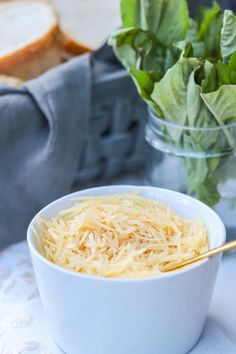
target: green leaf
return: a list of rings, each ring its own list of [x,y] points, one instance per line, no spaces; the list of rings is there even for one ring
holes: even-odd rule
[[[120,6],[121,10],[121,15],[123,24],[123,28],[135,27],[139,27],[140,23],[140,1],[138,0],[121,0]]]
[[[192,44],[185,41],[181,41],[174,44],[174,48],[175,47],[181,50],[182,54],[181,53],[181,57],[188,58],[195,56],[193,54],[193,48]]]
[[[218,91],[213,92],[209,93],[202,93],[201,96],[208,108],[211,112],[217,121],[219,125],[223,125],[231,123],[236,120],[236,85],[226,85],[221,87],[220,87]]]
[[[236,121],[236,85],[226,85],[220,87],[218,91],[213,92],[204,94],[200,94],[208,108],[211,112],[215,118],[219,125],[226,125]],[[235,148],[236,144],[235,138],[230,130],[231,129],[224,128],[223,131],[226,139],[225,146],[225,151]]]
[[[233,12],[229,10],[225,10],[224,12],[223,21],[223,25],[221,35],[221,52],[222,58],[224,62],[227,62],[232,54],[236,51],[236,17]]]
[[[211,118],[211,114],[205,105],[200,95],[201,91],[201,90],[200,86],[196,84],[195,79],[195,72],[193,71],[190,76],[189,79],[187,86],[186,105],[187,109],[188,125],[191,127],[197,127],[201,126],[202,123],[209,120],[209,115]]]
[[[221,86],[226,85],[235,85],[236,83],[236,53],[233,53],[228,64],[224,63],[220,61],[213,65],[211,63],[211,67],[210,70],[206,76],[206,77],[202,82],[202,92],[205,93],[209,93],[215,91],[217,91]]]
[[[126,29],[120,30],[113,32],[108,41],[109,45],[113,46],[113,50],[117,57],[127,69],[132,67],[139,70],[156,71],[160,72],[163,75],[166,70],[170,67],[178,60],[179,56],[179,51],[175,48],[167,48],[162,45],[152,33],[142,30],[138,28],[128,28]]]
[[[165,72],[174,65],[179,58],[179,52],[177,48],[171,47],[169,48],[167,48],[165,54],[163,69],[163,74],[162,72],[163,76]]]
[[[183,40],[187,32],[189,19],[188,8],[186,0],[121,0],[121,11],[123,23],[123,27],[138,27],[144,30],[154,33],[164,46],[168,46],[177,41]]]
[[[211,112],[207,107],[204,102],[201,96],[202,90],[200,85],[196,83],[195,77],[198,73],[200,71],[205,69],[207,65],[205,64],[204,66],[199,68],[191,73],[188,83],[187,88],[187,100],[186,102],[187,108],[188,126],[193,127],[202,127],[200,128],[208,127],[212,127],[217,125],[215,120]],[[199,140],[199,144],[200,142],[202,140]],[[209,134],[208,137],[209,140]]]
[[[156,34],[161,20],[161,17],[163,13],[163,9],[165,5],[165,0],[121,0],[121,12],[123,24],[123,27],[138,27],[144,30],[149,31]]]
[[[230,66],[221,62],[218,62],[215,66],[217,72],[218,78],[218,85],[219,87],[223,85],[232,85],[236,84],[236,71],[233,71],[230,67]]]
[[[139,31],[139,29],[133,28],[131,29],[126,29],[118,30],[112,33],[108,40],[108,44],[112,46],[114,52],[117,57],[121,62],[125,68],[134,67],[136,66],[137,56],[137,49],[134,45],[134,38],[138,35]]]
[[[157,83],[155,83],[153,92],[151,98],[160,109],[165,119],[171,122],[183,125],[187,124],[187,108],[186,104],[187,98],[187,87],[188,81],[192,71],[199,65],[199,60],[192,58],[181,58],[172,68],[168,70],[163,78]],[[180,143],[182,135],[182,130],[177,127],[168,127],[168,132],[173,140],[177,145]]]
[[[217,172],[218,175],[221,183],[225,183],[230,179],[235,179],[236,181],[236,173],[235,162],[235,158],[233,154],[232,155],[226,156],[226,157],[222,159]]]
[[[163,113],[165,118],[169,121],[183,125],[187,122],[187,108],[186,104],[187,96],[187,87],[190,76],[192,72],[200,63],[198,59],[190,58],[181,58],[172,68],[168,70],[163,78],[157,83],[155,83],[153,92],[151,96],[153,100],[161,109]]]
[[[188,176],[188,194],[192,194],[196,192],[200,184],[204,183],[205,180],[207,176],[208,170],[207,163],[206,159],[202,158],[185,158]]]
[[[203,79],[201,84],[202,90],[202,92],[205,93],[211,92],[216,90],[219,88],[218,79],[217,71],[215,67],[213,66],[212,66],[209,71],[204,80]]]
[[[216,1],[213,1],[213,8],[202,7],[201,15],[198,21],[199,27],[198,36],[198,40],[204,42],[205,50],[204,57],[209,58],[215,60],[221,57],[220,43],[221,39],[221,31],[223,18],[220,7]]]
[[[190,18],[189,20],[188,29],[186,33],[185,40],[190,43],[195,42],[197,40],[198,34],[198,25],[196,21],[194,19]]]
[[[150,71],[157,71],[162,72],[164,64],[166,49],[161,45],[153,34],[149,32],[142,30],[138,28],[128,28],[121,30],[115,31],[110,37],[108,41],[109,45],[113,46],[113,49],[117,57],[127,69],[133,67],[137,69]]]
[[[123,27],[138,27],[144,30],[150,31],[156,33],[160,22],[165,0],[121,0],[121,12]]]
[[[217,169],[222,159],[218,158],[187,158],[185,159],[188,176],[188,194],[195,194],[198,199],[212,207],[218,203],[221,197],[218,190],[219,178],[217,175]]]
[[[196,21],[191,18],[189,20],[189,26],[184,40],[176,43],[173,45],[183,51],[187,47],[191,45],[192,49],[192,51],[188,53],[185,57],[189,57],[193,56],[199,58],[204,56],[205,52],[205,46],[203,42],[198,40],[198,26]]]
[[[156,113],[160,116],[162,116],[162,112],[161,112],[159,107],[155,104],[151,98],[151,94],[152,94],[155,82],[158,82],[161,78],[161,74],[157,72],[151,71],[147,72],[147,71],[138,70],[132,67],[129,71],[134,81],[138,91],[140,95]]]
[[[229,68],[233,71],[236,71],[236,51],[234,52],[233,53],[230,59],[228,64]]]
[[[219,181],[217,177],[208,177],[204,182],[204,183],[199,184],[199,185],[196,191],[197,198],[211,207],[215,206],[220,200],[221,198],[221,196],[218,190],[218,187]]]
[[[222,10],[216,1],[213,1],[213,7],[211,8],[202,8],[202,20],[200,26],[200,28],[198,34],[199,39],[202,40],[206,34],[209,28],[215,20],[220,12]]]
[[[160,41],[166,45],[170,45],[176,42],[180,41],[184,39],[188,29],[189,19],[188,7],[186,0],[176,0],[168,1],[170,0],[165,0],[165,4],[160,22],[156,34]]]
[[[217,130],[212,132],[206,132],[203,130],[190,130],[186,138],[186,132],[183,138],[184,146],[186,150],[189,150],[193,153],[197,154],[202,152],[203,157],[190,158],[186,158],[186,164],[188,176],[188,193],[192,194],[196,193],[197,198],[213,206],[219,199],[219,194],[217,188],[218,180],[213,181],[212,175],[218,164],[218,158],[216,164],[216,159],[204,158],[204,154],[217,144],[219,133]],[[207,62],[201,67],[191,74],[188,84],[187,97],[188,125],[203,128],[217,125],[215,120],[210,111],[209,111],[201,97],[201,88],[195,81],[195,75],[199,74],[198,71],[202,71],[204,68],[204,74],[210,70],[211,64]]]
[[[188,126],[198,128],[206,128],[215,127],[218,125],[214,117],[205,104],[201,96],[202,89],[200,85],[204,78],[208,73],[213,65],[206,61],[203,65],[192,73],[189,80],[187,88],[187,108]],[[207,151],[216,145],[217,140],[220,133],[218,130],[209,132],[200,129],[200,130],[189,130],[191,145],[191,151]],[[202,77],[198,79],[200,84],[196,83],[196,77]],[[186,145],[186,139],[184,139]]]

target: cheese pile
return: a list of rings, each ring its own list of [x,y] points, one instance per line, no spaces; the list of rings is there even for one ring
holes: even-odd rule
[[[114,278],[130,278],[151,277],[160,275],[163,267],[173,265],[184,259],[200,254],[208,249],[208,235],[205,225],[199,220],[191,220],[183,218],[167,206],[163,204],[147,199],[135,194],[124,194],[120,195],[110,195],[102,197],[89,197],[77,199],[72,207],[62,211],[50,220],[39,219],[40,237],[42,241],[42,253],[50,261],[66,269],[95,276]]]

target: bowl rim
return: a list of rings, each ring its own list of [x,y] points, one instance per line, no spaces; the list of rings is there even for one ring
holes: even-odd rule
[[[54,207],[58,203],[68,199],[72,200],[82,193],[107,189],[136,189],[141,191],[152,190],[163,193],[172,194],[178,197],[181,197],[194,203],[207,210],[215,217],[218,222],[218,226],[222,228],[221,237],[218,247],[224,244],[226,239],[226,230],[223,222],[219,215],[211,208],[202,202],[192,197],[185,194],[167,189],[149,186],[129,185],[106,185],[103,186],[84,189],[71,193],[61,197],[48,204],[44,207],[34,216],[29,225],[27,231],[27,242],[31,254],[31,258],[35,257],[39,260],[44,263],[44,265],[56,271],[61,272],[70,276],[76,277],[79,279],[85,279],[93,281],[121,283],[134,283],[160,281],[169,278],[175,278],[181,275],[192,271],[195,269],[199,268],[205,264],[210,262],[213,258],[220,255],[217,255],[195,263],[185,268],[169,272],[156,276],[140,278],[110,278],[91,275],[84,273],[76,272],[62,267],[46,259],[34,245],[32,239],[33,236],[32,227],[40,215],[45,211]],[[121,191],[116,193],[113,194],[121,194]]]

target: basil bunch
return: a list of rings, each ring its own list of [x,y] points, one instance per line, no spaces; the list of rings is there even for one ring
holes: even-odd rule
[[[123,27],[111,35],[109,43],[113,48],[117,57],[128,71],[133,79],[141,96],[158,116],[171,122],[189,127],[204,128],[225,126],[236,121],[236,17],[232,11],[228,10],[223,11],[215,0],[211,8],[203,7],[199,8],[199,15],[194,19],[190,17],[186,0],[121,0],[121,10]],[[210,158],[186,158],[186,163],[188,175],[188,192],[197,196],[201,200],[213,207],[221,198],[218,188],[222,178],[222,169],[231,170],[227,165],[227,158],[219,156],[233,150],[236,144],[236,138],[230,129],[223,129],[223,143],[221,130],[217,130],[206,139],[206,134],[199,132],[193,131],[187,137],[184,131],[181,136],[169,131],[170,141],[179,146],[191,147],[203,152],[214,151],[218,157]]]

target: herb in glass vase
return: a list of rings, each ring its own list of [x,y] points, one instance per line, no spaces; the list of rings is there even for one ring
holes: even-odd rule
[[[193,153],[181,155],[185,162],[188,181],[188,192],[195,195],[210,206],[216,205],[221,197],[222,171],[229,171],[229,162],[236,149],[236,139],[234,125],[236,121],[236,17],[232,11],[228,10],[222,11],[218,3],[213,1],[212,7],[201,7],[197,16],[193,18],[189,17],[188,3],[184,0],[121,0],[121,7],[123,28],[111,35],[109,42],[112,46],[116,55],[130,73],[142,98],[147,102],[156,118],[171,123],[164,127],[161,134],[165,134],[166,143],[170,143],[179,149]],[[201,158],[196,158],[196,153],[201,155]],[[183,128],[176,130],[175,125]]]

